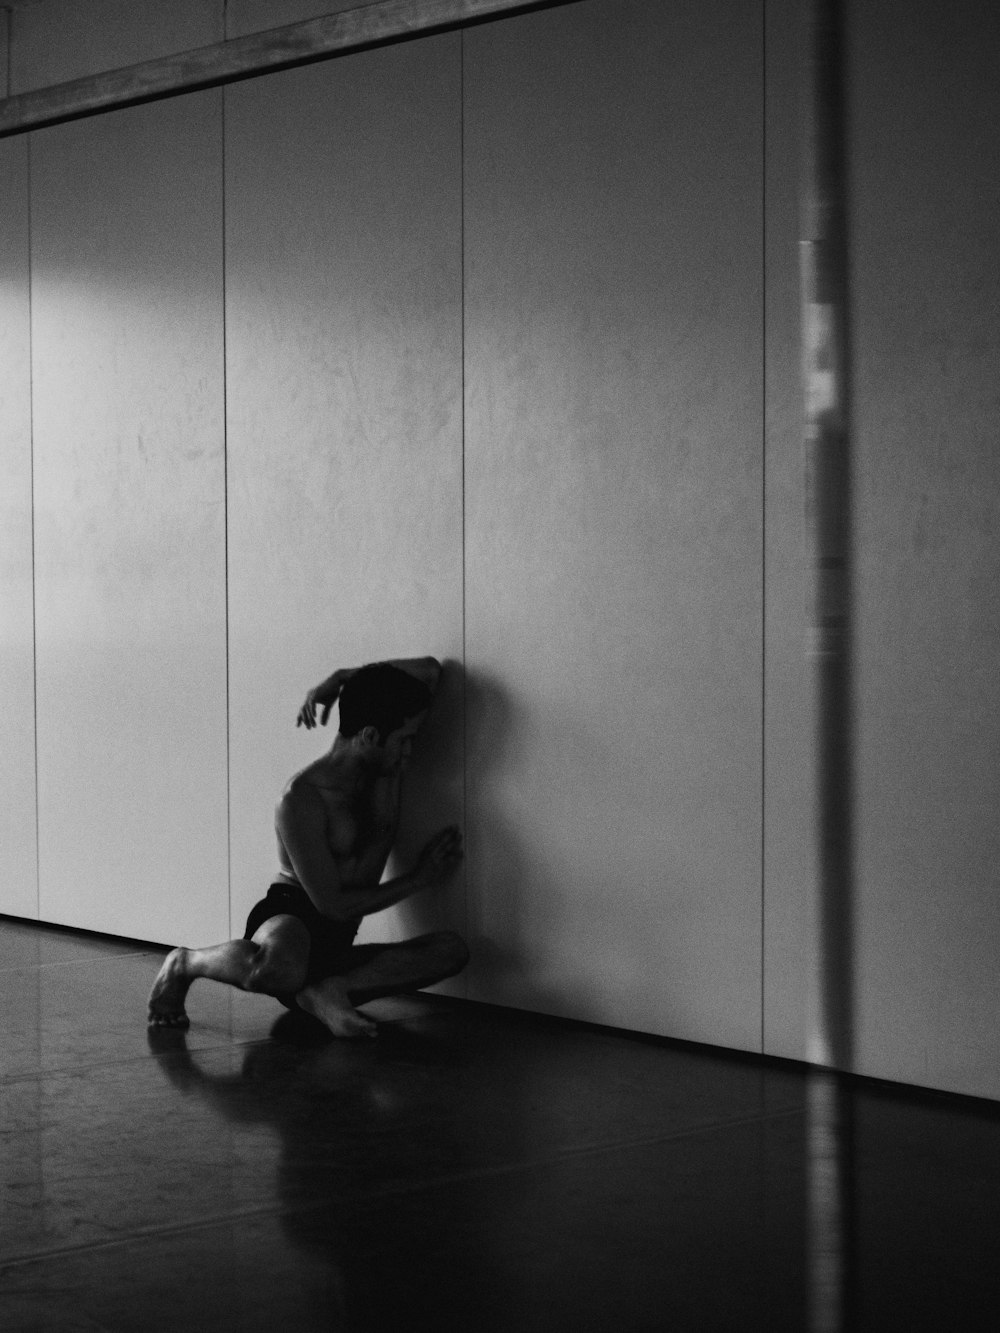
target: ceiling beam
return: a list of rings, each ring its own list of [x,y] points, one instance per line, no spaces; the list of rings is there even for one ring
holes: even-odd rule
[[[227,83],[517,13],[578,2],[574,0],[379,0],[360,8],[299,22],[130,66],[15,95],[0,100],[0,138],[65,121]]]

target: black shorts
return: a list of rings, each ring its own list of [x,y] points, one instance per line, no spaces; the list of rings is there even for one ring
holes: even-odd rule
[[[278,915],[287,914],[301,920],[309,933],[310,945],[306,984],[312,984],[329,976],[342,975],[350,966],[351,949],[360,924],[356,921],[334,921],[322,915],[301,886],[277,881],[269,887],[267,895],[252,908],[247,920],[243,939],[250,940],[264,922]]]

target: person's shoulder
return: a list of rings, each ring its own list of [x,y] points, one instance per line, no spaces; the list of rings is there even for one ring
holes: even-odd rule
[[[358,830],[357,822],[348,793],[325,781],[320,782],[306,770],[290,779],[277,805],[275,813],[275,827],[279,837],[287,844],[289,840],[301,844],[303,839],[320,839],[326,847],[336,854],[345,854],[354,844]]]
[[[277,803],[277,814],[284,814],[312,812],[319,813],[323,806],[321,794],[315,780],[310,777],[309,770],[307,769],[293,775],[286,784]]]
[[[349,792],[346,785],[338,781],[337,774],[329,772],[322,764],[312,764],[292,776],[287,783],[279,801],[279,808],[309,810],[333,810],[342,805],[349,806]]]

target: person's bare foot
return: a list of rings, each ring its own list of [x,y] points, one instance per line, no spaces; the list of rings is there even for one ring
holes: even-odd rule
[[[299,1007],[322,1022],[334,1036],[353,1039],[377,1037],[377,1026],[375,1022],[361,1014],[352,1006],[344,989],[335,979],[327,979],[318,985],[309,987],[298,994],[296,1001]]]
[[[151,990],[148,1009],[148,1025],[152,1027],[185,1028],[189,1027],[189,1019],[185,1011],[184,1002],[191,983],[186,971],[187,949],[177,948],[167,955]]]

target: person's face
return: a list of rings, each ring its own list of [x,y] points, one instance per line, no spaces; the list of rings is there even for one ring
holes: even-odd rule
[[[381,748],[387,769],[405,768],[409,761],[415,736],[427,714],[423,713],[406,721],[403,726],[394,731],[387,736]]]

